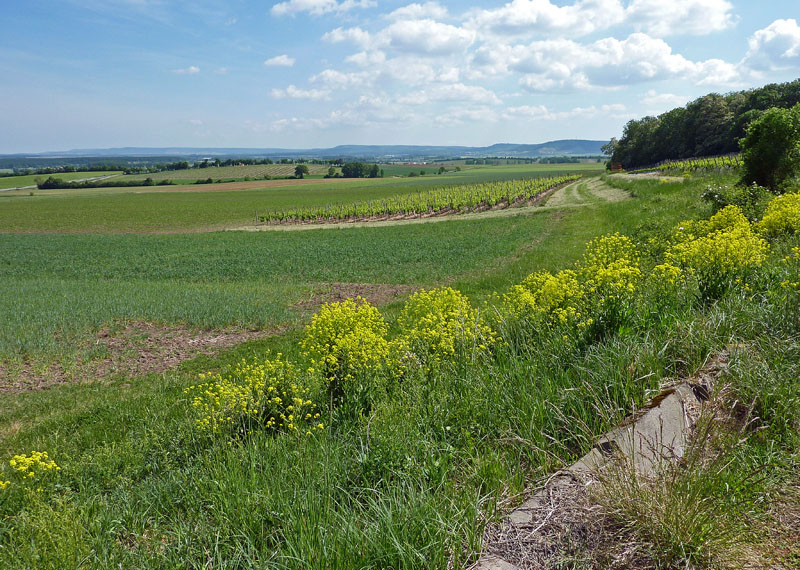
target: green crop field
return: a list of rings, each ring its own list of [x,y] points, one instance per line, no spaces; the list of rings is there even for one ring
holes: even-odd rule
[[[142,180],[148,177],[155,181],[166,180],[204,180],[208,178],[225,180],[249,178],[278,177],[294,176],[296,164],[273,164],[271,165],[249,165],[218,167],[196,168],[160,172],[149,174],[136,174],[120,176],[117,180]],[[329,167],[324,165],[307,164],[310,175],[326,175]]]
[[[0,177],[0,189],[17,188],[36,185],[38,181],[42,181],[51,176],[59,178],[65,181],[80,180],[88,178],[97,178],[111,176],[117,177],[122,172],[118,171],[85,171],[83,172],[73,172],[50,175],[26,175],[18,176]]]
[[[716,353],[731,359],[727,382],[760,423],[750,439],[734,433],[735,446],[717,459],[678,471],[665,505],[685,510],[663,515],[670,525],[705,531],[652,535],[656,559],[687,552],[687,542],[729,557],[725,540],[734,535],[737,547],[759,544],[755,524],[772,529],[772,496],[797,482],[797,305],[779,283],[792,283],[791,248],[800,245],[796,237],[779,237],[766,249],[743,216],[726,239],[749,238],[751,247],[725,247],[738,255],[763,246],[759,264],[716,293],[702,284],[714,274],[694,272],[673,283],[657,272],[679,221],[711,216],[713,208],[699,197],[709,187],[735,183],[735,173],[686,178],[590,177],[557,190],[545,203],[500,217],[466,215],[432,223],[265,232],[192,232],[233,220],[258,202],[285,207],[400,193],[426,187],[427,181],[387,179],[235,191],[136,194],[128,189],[66,191],[0,198],[0,213],[16,233],[0,233],[0,398],[0,565],[12,568],[114,567],[327,568],[469,568],[481,550],[483,530],[521,496],[531,480],[543,480],[590,448],[598,435],[616,425],[672,379],[689,377]],[[340,370],[313,358],[329,331],[347,331],[349,314],[319,311],[321,302],[380,292],[377,334],[362,322],[347,357],[337,356]],[[551,322],[511,311],[528,274],[546,269],[564,282],[548,294],[573,301]],[[283,419],[277,432],[266,418],[225,406],[243,381],[284,390]],[[125,365],[147,358],[168,360],[202,337],[211,342],[230,330],[276,334],[139,373]],[[408,321],[412,290],[452,286],[456,309],[422,295],[416,308],[461,323],[460,334]],[[460,172],[449,180],[513,179],[520,166]],[[635,487],[598,500],[630,509]],[[586,242],[617,231],[631,238],[614,237],[589,256]],[[450,341],[419,348],[430,332]],[[647,516],[661,517],[657,498]],[[315,311],[321,320],[304,331]],[[43,233],[55,229],[77,235]]]
[[[268,188],[224,191],[206,191],[205,185],[191,186],[191,192],[182,191],[185,187],[162,187],[61,190],[37,190],[32,197],[29,191],[11,191],[0,194],[0,232],[167,232],[233,228],[253,224],[257,215],[272,210],[344,204],[367,200],[375,200],[418,191],[429,187],[558,175],[571,172],[592,173],[591,169],[551,166],[523,166],[480,168],[437,176],[396,179],[339,179],[298,186],[292,181],[264,181]]]

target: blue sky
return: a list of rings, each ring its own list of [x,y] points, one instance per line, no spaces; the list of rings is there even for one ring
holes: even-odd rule
[[[481,145],[499,142],[533,143],[562,138],[606,139],[618,135],[627,120],[670,109],[708,92],[724,92],[800,78],[800,8],[795,0],[752,2],[721,0],[514,0],[510,2],[419,2],[372,0],[286,0],[281,2],[128,0],[33,0],[5,5],[0,50],[0,153],[131,146],[321,147],[343,144],[444,144]]]

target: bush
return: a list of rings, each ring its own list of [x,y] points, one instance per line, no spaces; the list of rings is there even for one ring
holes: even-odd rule
[[[795,234],[800,233],[800,193],[791,193],[776,198],[768,205],[762,221],[757,225],[760,232],[768,236],[776,236],[782,234]]]
[[[673,245],[667,250],[666,259],[686,270],[697,279],[701,294],[704,300],[711,300],[719,298],[737,277],[742,277],[748,270],[761,264],[765,260],[768,249],[767,243],[753,232],[750,224],[737,206],[728,206],[707,220],[695,222],[682,222],[675,231],[673,238]]]
[[[360,297],[355,300],[350,299],[323,305],[305,329],[301,347],[309,353],[314,364],[330,382],[346,382],[363,373],[377,371],[385,365],[389,354],[389,344],[386,338],[388,327],[377,308]]]
[[[243,360],[227,375],[200,375],[200,380],[208,378],[208,382],[186,388],[185,393],[193,396],[192,405],[199,414],[196,424],[199,429],[214,432],[235,428],[245,432],[255,428],[284,432],[308,433],[323,428],[316,406],[308,397],[310,388],[304,386],[301,376],[296,367],[283,359],[279,353],[275,359],[270,359],[269,355],[262,361],[247,362]]]
[[[486,351],[496,341],[496,335],[490,327],[480,321],[478,312],[463,294],[451,288],[447,287],[428,291],[422,290],[412,295],[407,301],[398,319],[401,332],[399,342],[422,361],[428,363],[453,358],[458,353],[471,350]]]
[[[578,280],[576,272],[571,270],[563,270],[554,275],[546,271],[538,272],[530,275],[519,285],[513,286],[502,298],[505,311],[517,319],[528,319],[534,323],[567,325],[581,323],[585,292]]]
[[[711,204],[715,213],[730,205],[738,206],[749,220],[756,221],[762,217],[769,201],[775,196],[768,189],[754,183],[749,185],[733,185],[708,186],[702,195],[703,199]]]
[[[755,183],[775,191],[782,188],[800,173],[800,103],[790,109],[776,108],[769,109],[749,125],[746,136],[740,141],[742,164],[742,182],[747,185]]]

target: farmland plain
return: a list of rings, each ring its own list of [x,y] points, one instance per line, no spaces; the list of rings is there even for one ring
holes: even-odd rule
[[[30,175],[10,176],[0,177],[0,189],[19,188],[31,186],[35,186],[39,181],[43,181],[51,175],[41,174]],[[113,177],[117,178],[121,171],[84,171],[82,172],[75,172],[61,173],[52,175],[66,181],[80,180],[92,178],[109,177]]]
[[[192,186],[189,193],[182,187],[148,187],[63,190],[37,190],[32,197],[28,191],[11,191],[0,194],[0,226],[3,232],[50,232],[73,233],[98,232],[144,232],[151,233],[219,230],[252,224],[259,213],[276,209],[326,205],[379,199],[400,194],[412,193],[436,186],[510,180],[526,177],[542,177],[571,172],[589,173],[598,172],[597,165],[522,165],[518,166],[477,168],[459,172],[412,178],[298,180],[247,182],[255,187],[236,191],[239,183],[215,185],[213,191],[204,185]]]

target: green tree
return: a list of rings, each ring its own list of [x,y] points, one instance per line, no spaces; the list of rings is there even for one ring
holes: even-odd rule
[[[367,171],[368,166],[361,162],[347,162],[342,167],[342,176],[348,178],[360,178],[364,177]]]
[[[307,165],[305,164],[298,164],[295,168],[295,177],[301,179],[306,175],[309,174],[309,170]]]
[[[377,164],[373,164],[373,165],[369,167],[368,176],[371,178],[377,178],[379,173],[379,168]]]
[[[767,110],[757,119],[750,123],[745,136],[740,142],[742,154],[742,182],[746,184],[755,183],[775,191],[780,189],[800,173],[800,103],[789,109],[773,107]]]

